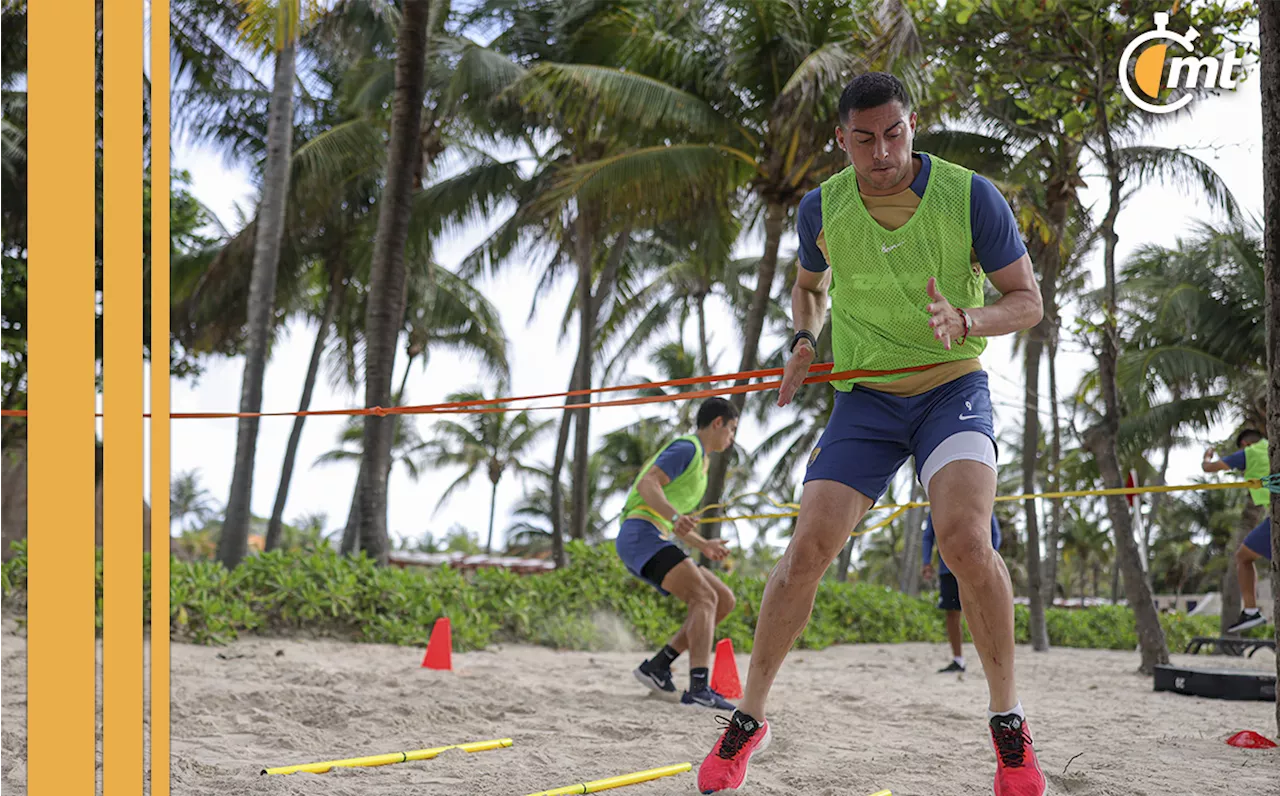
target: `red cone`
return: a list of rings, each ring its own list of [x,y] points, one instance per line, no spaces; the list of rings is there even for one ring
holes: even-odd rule
[[[739,677],[732,641],[726,637],[717,643],[710,686],[715,691],[728,699],[742,698],[743,692]]]
[[[422,664],[422,668],[451,671],[451,655],[452,649],[450,620],[446,616],[437,620],[430,635],[427,649]]]
[[[1263,749],[1275,748],[1277,744],[1269,739],[1251,730],[1246,730],[1237,733],[1227,740],[1228,744],[1237,747]]]

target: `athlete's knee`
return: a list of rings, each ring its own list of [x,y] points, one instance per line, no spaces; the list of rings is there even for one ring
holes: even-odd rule
[[[732,591],[726,587],[717,590],[717,603],[716,610],[717,622],[722,620],[730,614],[736,606],[736,599]]]
[[[797,535],[789,546],[777,571],[788,582],[808,583],[820,579],[840,551],[839,545],[833,551],[816,536],[801,536]]]
[[[937,535],[940,553],[944,556],[948,566],[958,579],[963,580],[968,576],[981,573],[990,565],[992,558],[995,554],[991,546],[989,527],[982,527],[980,533],[975,533],[973,522],[964,522],[956,524],[946,532],[944,541],[944,533],[940,528]]]
[[[718,597],[715,589],[705,582],[706,581],[701,579],[690,591],[688,602],[690,608],[695,608],[703,610],[708,610],[714,613],[716,609],[718,601]]]
[[[1235,554],[1236,561],[1241,564],[1250,564],[1255,560],[1261,557],[1246,545],[1241,544]]]

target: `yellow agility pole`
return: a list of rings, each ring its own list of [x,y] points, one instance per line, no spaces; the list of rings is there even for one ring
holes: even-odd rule
[[[586,794],[640,783],[689,771],[692,767],[692,763],[687,762],[680,764],[667,766],[563,787],[531,794],[528,796],[568,796],[572,794]]]
[[[887,790],[883,790],[869,795],[872,796],[892,796],[891,791]]]
[[[333,768],[344,767],[371,767],[413,761],[433,759],[443,752],[454,749],[458,749],[471,753],[511,747],[514,742],[509,738],[491,740],[369,756],[297,765],[262,769],[261,774],[325,773]]]

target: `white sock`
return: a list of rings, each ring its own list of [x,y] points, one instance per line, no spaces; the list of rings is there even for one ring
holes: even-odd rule
[[[965,666],[965,660],[963,655],[953,657],[953,661],[960,666],[963,667]]]
[[[1243,612],[1247,614],[1260,614],[1260,608],[1254,607],[1256,608],[1244,608]]]
[[[997,715],[1016,715],[1025,720],[1025,714],[1020,701],[1011,709],[1000,713],[997,713],[988,709],[987,714],[987,718],[988,722]]]

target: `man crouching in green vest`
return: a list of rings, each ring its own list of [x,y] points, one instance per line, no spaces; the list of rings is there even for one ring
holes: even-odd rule
[[[1256,574],[1253,563],[1260,558],[1271,559],[1271,518],[1268,516],[1246,536],[1235,555],[1239,585],[1243,609],[1237,621],[1226,630],[1231,633],[1238,633],[1266,623],[1256,601]],[[1268,442],[1257,430],[1247,429],[1238,434],[1236,440],[1238,451],[1221,459],[1215,459],[1217,453],[1211,448],[1205,452],[1202,468],[1205,472],[1228,470],[1242,471],[1246,479],[1264,479],[1270,472]],[[1248,490],[1255,505],[1270,506],[1270,494],[1266,487]]]
[[[738,410],[724,398],[707,398],[697,413],[697,433],[674,438],[644,464],[624,504],[622,525],[614,545],[627,570],[665,595],[673,594],[688,605],[688,618],[672,640],[650,659],[643,662],[633,673],[640,682],[664,696],[675,698],[676,690],[670,668],[673,661],[686,649],[690,652],[690,687],[679,698],[683,704],[730,711],[736,707],[710,688],[708,668],[715,628],[733,609],[736,601],[731,590],[710,571],[697,565],[668,537],[671,533],[712,560],[722,560],[728,552],[722,539],[706,539],[696,532],[697,523],[689,513],[696,509],[706,491],[709,460],[707,452],[721,452],[732,446],[738,423]]]

